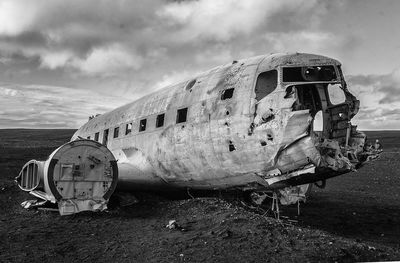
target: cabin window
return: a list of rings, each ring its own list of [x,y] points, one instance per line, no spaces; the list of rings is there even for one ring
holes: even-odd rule
[[[313,131],[316,132],[322,132],[323,130],[323,117],[322,110],[320,110],[315,114],[313,122]]]
[[[224,100],[229,99],[233,97],[234,88],[230,88],[228,89],[227,89],[223,91],[221,96],[221,100]]]
[[[269,94],[276,89],[277,85],[277,70],[270,70],[272,71],[267,71],[260,74],[259,75],[257,79],[255,90],[256,96],[256,100],[258,101],[260,100]]]
[[[337,105],[345,102],[346,100],[346,96],[340,84],[329,84],[328,87],[328,91],[330,103],[333,105]]]
[[[146,127],[147,119],[143,119],[141,120],[140,121],[139,132],[147,130],[146,129]]]
[[[125,135],[127,135],[131,133],[132,129],[132,123],[128,123],[127,125],[126,123],[126,128]]]
[[[165,114],[159,114],[158,116],[157,114],[156,123],[156,128],[161,127],[164,125]]]
[[[89,136],[87,138],[89,141],[91,137]]]
[[[96,133],[95,134],[95,138],[94,139],[95,141],[99,141],[99,132],[98,132]]]
[[[113,138],[118,138],[119,134],[119,127],[115,127],[114,130]]]
[[[185,88],[185,90],[187,90],[191,91],[192,87],[195,85],[196,81],[196,79],[194,79],[189,82],[187,84]]]
[[[103,140],[102,144],[107,146],[109,133],[109,129],[105,129],[107,130],[104,130],[103,136]]]
[[[187,120],[187,114],[188,108],[184,108],[182,109],[178,109],[177,114],[176,123],[180,123],[188,121]]]

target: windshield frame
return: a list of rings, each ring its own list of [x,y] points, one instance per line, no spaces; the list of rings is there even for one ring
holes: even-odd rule
[[[338,70],[339,65],[334,64],[330,63],[325,63],[327,64],[311,64],[297,65],[285,66],[281,66],[279,70],[280,74],[280,79],[281,83],[285,86],[288,84],[299,83],[305,83],[309,84],[314,83],[341,83],[343,78],[340,70]],[[305,80],[301,81],[284,81],[284,69],[287,68],[297,68],[318,67],[325,67],[327,66],[332,66],[334,70],[336,75],[336,79],[330,80],[317,80],[309,81]]]

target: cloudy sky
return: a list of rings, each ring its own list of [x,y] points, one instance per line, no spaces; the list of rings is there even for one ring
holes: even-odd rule
[[[345,0],[341,1],[315,0],[209,0],[187,1],[153,0],[69,0],[0,0],[0,128],[77,128],[87,121],[88,116],[107,111],[169,84],[182,80],[198,72],[241,58],[275,52],[306,52],[326,55],[340,60],[351,91],[361,100],[361,109],[354,121],[362,129],[400,129],[400,2],[396,0],[391,1]]]

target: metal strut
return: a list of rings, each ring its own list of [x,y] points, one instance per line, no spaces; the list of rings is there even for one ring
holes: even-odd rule
[[[272,205],[271,209],[277,216],[278,221],[280,218],[279,201],[277,193],[274,190],[272,200]]]

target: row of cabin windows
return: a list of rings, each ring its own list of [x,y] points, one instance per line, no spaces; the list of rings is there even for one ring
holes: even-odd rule
[[[258,75],[256,84],[255,88],[256,100],[258,101],[274,91],[277,86],[277,70],[271,70],[262,73]],[[177,109],[176,123],[181,123],[187,121],[187,114],[188,108]],[[221,100],[229,99],[233,97],[234,88],[229,88],[222,91],[221,96]],[[158,128],[164,125],[165,114],[159,114],[156,118],[156,122],[155,127]],[[139,125],[139,132],[146,131],[147,119],[141,119]],[[125,129],[125,135],[131,134],[132,130],[132,123],[127,123]],[[103,144],[107,144],[109,130],[105,129],[103,136]],[[113,138],[119,138],[119,127],[114,128],[114,133]],[[99,131],[95,135],[94,140],[97,141],[99,140]],[[90,140],[90,136],[86,138]]]
[[[187,121],[187,116],[188,108],[177,109],[177,114],[176,123],[182,123]],[[156,120],[155,127],[158,128],[164,126],[165,115],[164,113],[162,114],[157,115]],[[147,123],[147,119],[142,119],[139,123],[139,132],[145,131],[146,129]],[[103,135],[103,144],[106,145],[108,144],[109,129],[105,129]],[[131,134],[132,130],[132,123],[127,123],[125,126],[125,135]],[[115,127],[114,129],[113,138],[118,138],[120,134],[120,127]],[[99,141],[99,132],[96,132],[94,138],[95,141]],[[88,136],[87,139],[90,139],[90,136]]]

